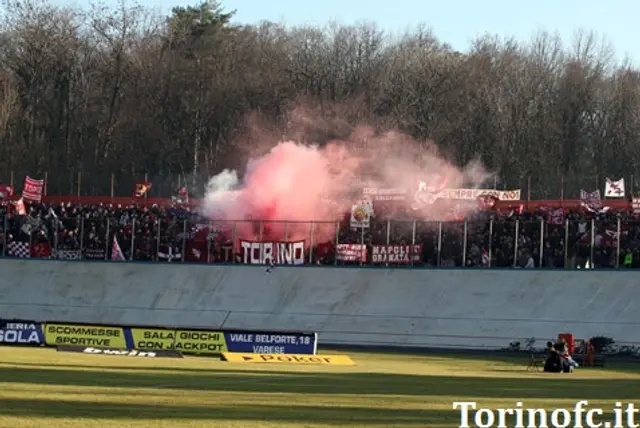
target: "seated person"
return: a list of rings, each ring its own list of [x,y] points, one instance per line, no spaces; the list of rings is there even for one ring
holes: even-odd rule
[[[559,352],[555,348],[552,342],[547,342],[546,357],[544,368],[544,372],[560,373],[563,372],[564,364]]]
[[[568,351],[568,347],[565,338],[559,335],[557,343],[553,346],[559,354],[562,359],[568,364],[571,369],[578,367],[578,363],[571,357]]]

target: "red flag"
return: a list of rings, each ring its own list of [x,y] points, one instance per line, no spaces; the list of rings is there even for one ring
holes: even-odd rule
[[[37,180],[27,176],[25,179],[22,195],[22,198],[33,201],[37,202],[41,202],[42,198],[43,191],[44,185],[44,180]]]
[[[151,189],[153,183],[147,182],[144,183],[138,184],[136,185],[135,196],[137,198],[139,198],[143,196]]]
[[[6,199],[10,199],[13,195],[13,187],[10,185],[6,185],[0,184],[0,200]]]

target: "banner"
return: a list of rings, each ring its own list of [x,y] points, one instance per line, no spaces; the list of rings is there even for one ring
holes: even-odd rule
[[[625,184],[624,177],[616,181],[606,178],[605,189],[605,198],[625,198]]]
[[[227,347],[224,335],[221,331],[182,330],[145,329],[134,328],[130,329],[133,342],[130,347],[134,349],[143,350],[175,350],[183,353],[198,354],[212,354],[216,355],[227,351]]]
[[[224,361],[232,363],[272,363],[281,364],[285,363],[290,364],[305,364],[328,365],[336,365],[351,366],[355,364],[349,356],[345,355],[319,355],[315,356],[303,355],[264,354],[246,353],[224,353],[222,356]]]
[[[422,244],[417,244],[415,245],[374,245],[373,248],[372,261],[374,264],[379,263],[385,263],[399,265],[404,265],[411,264],[413,258],[413,263],[420,263],[422,259]]]
[[[38,323],[32,321],[16,320],[0,320],[0,344],[7,345],[41,346],[45,343],[42,330],[42,326]]]
[[[306,354],[315,354],[317,347],[317,334],[242,331],[230,332],[195,330],[177,330],[155,329],[131,328],[131,336],[134,342],[129,345],[131,349],[160,351],[164,350],[173,350],[188,354],[211,354],[216,355],[226,352],[260,353],[281,354],[289,353]]]
[[[12,345],[53,346],[65,351],[76,349],[82,350],[89,348],[95,350],[89,353],[134,356],[138,354],[123,351],[154,351],[158,357],[166,355],[164,351],[182,354],[192,354],[219,355],[226,352],[274,354],[298,354],[313,355],[317,353],[317,333],[258,331],[229,331],[194,329],[147,328],[51,323],[40,324],[31,321],[15,320],[0,320],[0,344]],[[103,352],[96,349],[111,350]]]
[[[315,354],[317,350],[317,334],[291,333],[276,333],[254,332],[239,332],[224,332],[227,344],[228,352],[245,353],[284,354]]]
[[[492,196],[501,201],[517,201],[521,199],[521,190],[506,190],[484,189],[444,189],[438,194],[438,198],[443,199],[466,200],[476,200],[481,196]]]
[[[280,264],[299,265],[304,264],[305,258],[305,245],[304,241],[288,242],[257,242],[240,240],[241,253],[241,259],[244,264]]]
[[[353,228],[368,228],[370,225],[370,220],[374,215],[374,213],[372,201],[368,200],[364,200],[352,205],[350,217],[350,226]]]
[[[367,249],[366,245],[358,244],[338,244],[336,248],[336,259],[340,261],[362,261],[364,264],[366,261],[367,253]]]
[[[363,197],[366,199],[371,199],[374,201],[402,201],[406,199],[408,193],[407,189],[401,188],[375,188],[367,187],[363,189]]]
[[[123,327],[110,327],[86,325],[58,324],[51,324],[47,323],[44,327],[44,331],[45,343],[50,346],[72,345],[77,346],[87,346],[105,348],[127,348],[124,331]]]
[[[27,176],[25,178],[22,195],[22,198],[25,199],[37,202],[41,202],[42,198],[43,191],[44,185],[44,180],[37,180]]]
[[[54,259],[67,260],[82,260],[82,250],[60,250],[52,249],[52,256]]]
[[[73,346],[63,346],[65,345],[56,347],[58,352],[67,352],[80,353],[94,355],[107,355],[143,358],[182,358],[182,354],[176,351],[141,351],[133,349],[111,349]]]

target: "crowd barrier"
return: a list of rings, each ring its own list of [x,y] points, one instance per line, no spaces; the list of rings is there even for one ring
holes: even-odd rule
[[[317,333],[245,331],[231,331],[192,329],[174,329],[168,328],[94,325],[73,323],[49,322],[40,323],[35,321],[21,320],[0,320],[0,344],[7,345],[62,347],[83,347],[98,349],[163,352],[173,351],[185,354],[218,356],[224,353],[317,355]]]
[[[504,217],[477,218],[456,222],[438,222],[371,220],[369,228],[351,228],[349,221],[325,222],[212,221],[175,213],[164,219],[147,213],[139,216],[109,216],[89,215],[55,220],[52,215],[28,219],[19,223],[5,217],[0,229],[2,233],[0,255],[7,257],[51,258],[69,260],[114,260],[181,263],[202,263],[350,265],[454,267],[475,267],[582,268],[587,267],[640,268],[640,222],[618,217],[564,219],[544,218],[523,219]]]

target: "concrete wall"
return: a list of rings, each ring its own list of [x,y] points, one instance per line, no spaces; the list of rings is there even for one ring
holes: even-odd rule
[[[534,337],[545,341],[561,332],[571,332],[581,339],[603,334],[620,342],[640,342],[640,274],[631,271],[435,270],[279,267],[267,275],[263,267],[73,262],[30,260],[0,260],[0,318],[14,318],[101,323],[194,327],[315,331],[319,333],[321,343],[335,343],[480,348],[501,348],[513,341]]]

